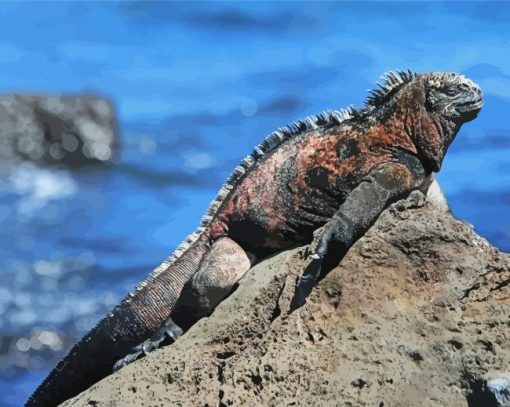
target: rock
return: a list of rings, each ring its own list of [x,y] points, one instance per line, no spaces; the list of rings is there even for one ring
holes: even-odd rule
[[[434,180],[430,186],[427,192],[427,197],[431,203],[432,203],[441,211],[446,212],[450,211],[449,205],[446,198],[441,189],[436,179]]]
[[[111,159],[117,147],[117,134],[113,108],[109,101],[90,95],[78,96],[43,96],[21,95],[7,95],[0,97],[0,162],[12,163],[22,160],[28,160],[39,163],[60,163],[71,166],[78,166],[105,161]]]
[[[497,406],[496,395],[485,390],[495,388],[494,381],[510,366],[510,256],[499,252],[465,224],[427,202],[413,198],[396,203],[386,210],[367,234],[354,245],[338,267],[331,271],[314,289],[304,305],[292,313],[288,312],[297,278],[307,263],[306,248],[298,248],[267,259],[256,266],[244,277],[238,289],[207,318],[202,319],[174,344],[156,351],[103,380],[63,405],[72,406],[199,405],[203,406],[256,405],[409,406]]]

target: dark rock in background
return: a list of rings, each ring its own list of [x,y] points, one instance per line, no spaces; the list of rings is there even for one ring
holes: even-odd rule
[[[86,165],[110,160],[114,155],[117,145],[117,128],[113,107],[109,101],[92,95],[68,96],[50,96],[22,95],[15,94],[0,96],[0,162],[9,163],[15,163],[24,160],[45,164],[52,163],[59,163],[73,167]]]
[[[385,211],[368,233],[353,246],[341,263],[316,286],[303,307],[289,314],[290,301],[294,292],[296,280],[307,264],[306,248],[291,250],[265,260],[249,271],[233,294],[218,306],[211,316],[200,321],[172,345],[156,351],[103,380],[63,405],[71,406],[203,405],[328,406],[418,406],[507,407],[510,358],[510,257],[493,247],[469,226],[431,204],[408,199],[397,203]]]

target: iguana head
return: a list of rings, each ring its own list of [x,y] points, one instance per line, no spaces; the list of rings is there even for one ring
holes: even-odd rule
[[[379,110],[379,116],[392,120],[401,120],[404,124],[404,128],[416,147],[422,161],[431,171],[439,172],[445,153],[462,125],[476,117],[482,106],[482,93],[478,85],[462,75],[454,73],[442,73],[438,72],[423,74],[414,74],[410,72],[388,73],[385,84],[381,86],[382,90],[374,92],[366,103]]]

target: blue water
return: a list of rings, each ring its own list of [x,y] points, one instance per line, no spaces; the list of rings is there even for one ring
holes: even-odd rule
[[[381,74],[390,69],[407,68],[421,72],[434,70],[462,72],[476,80],[485,92],[485,106],[479,118],[464,127],[450,151],[439,178],[456,216],[473,224],[478,232],[502,250],[510,251],[510,125],[507,120],[510,109],[510,6],[502,2],[402,3],[281,3],[2,3],[0,7],[0,92],[98,93],[112,99],[118,111],[122,152],[113,166],[75,170],[39,168],[28,164],[0,170],[0,405],[19,406],[71,344],[85,332],[155,266],[159,264],[198,223],[203,212],[230,171],[264,135],[285,124],[321,110],[361,104]]]

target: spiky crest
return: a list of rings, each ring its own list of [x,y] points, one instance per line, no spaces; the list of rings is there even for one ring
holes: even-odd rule
[[[367,109],[372,109],[381,105],[385,102],[404,85],[412,80],[417,75],[410,70],[405,71],[399,70],[394,71],[390,71],[381,76],[382,83],[377,83],[378,89],[374,89],[368,90],[370,95],[366,98],[365,105]]]

